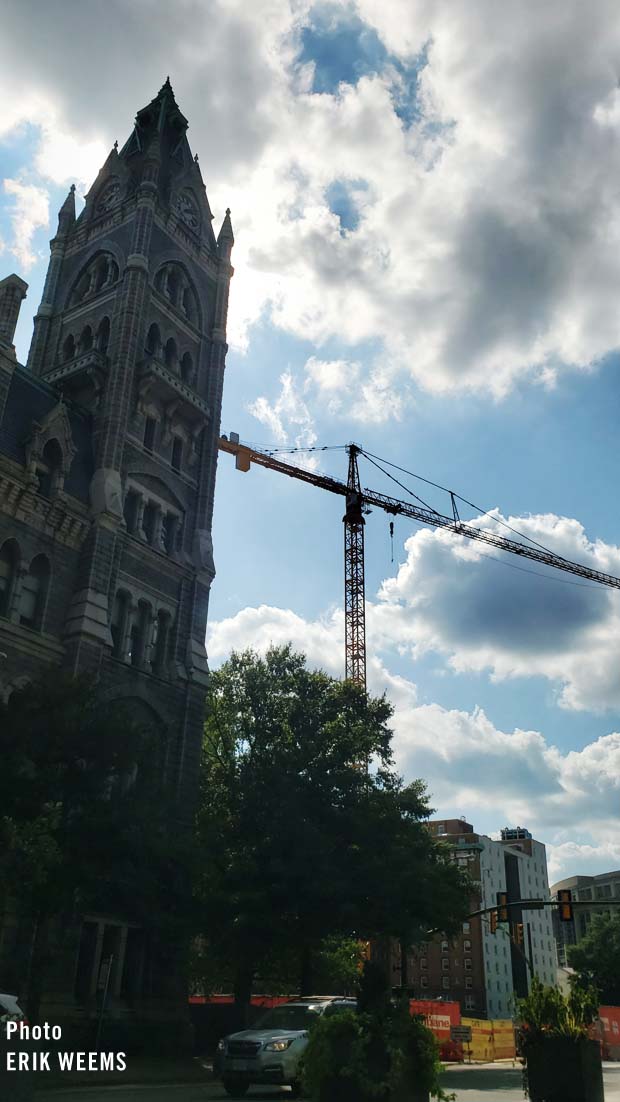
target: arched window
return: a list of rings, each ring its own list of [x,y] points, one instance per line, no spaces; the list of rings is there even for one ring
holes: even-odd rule
[[[91,327],[87,325],[82,332],[79,341],[79,352],[82,354],[90,350],[93,345],[93,336]]]
[[[8,618],[11,606],[11,601],[18,569],[19,559],[19,549],[17,543],[13,540],[7,540],[0,550],[0,617]]]
[[[74,358],[76,351],[75,340],[73,335],[69,334],[66,338],[63,344],[63,362]]]
[[[73,287],[68,304],[72,306],[77,304],[83,300],[103,291],[117,280],[119,272],[118,266],[111,253],[98,253],[90,262],[84,271],[80,274]]]
[[[182,357],[180,366],[182,379],[188,384],[192,384],[194,374],[192,357],[189,352],[185,352]]]
[[[161,353],[161,337],[159,328],[157,324],[153,323],[149,329],[146,342],[146,351],[153,356],[159,357]]]
[[[59,443],[55,438],[47,442],[43,450],[41,460],[37,465],[36,473],[39,480],[38,492],[45,497],[50,498],[60,489],[62,482],[62,472],[63,454]]]
[[[100,323],[97,330],[96,347],[100,352],[105,353],[107,350],[109,344],[110,332],[110,321],[108,317],[104,317]]]
[[[130,606],[130,597],[128,593],[124,591],[119,591],[116,596],[113,607],[111,625],[111,632],[113,643],[113,649],[112,654],[114,658],[121,660],[125,660],[124,649],[128,623],[128,618]]]
[[[167,662],[168,650],[168,637],[170,622],[170,616],[168,612],[160,610],[155,621],[151,665],[154,672],[160,675],[163,673]]]
[[[178,356],[176,343],[173,338],[169,338],[165,347],[165,365],[176,372],[178,365]]]
[[[140,667],[144,664],[147,648],[149,642],[148,635],[152,615],[151,606],[146,601],[139,601],[137,611],[134,617],[130,633],[130,651],[128,657],[133,666]]]
[[[194,297],[192,290],[187,286],[183,289],[182,302],[182,308],[185,315],[189,321],[194,321],[196,313]]]
[[[105,285],[108,279],[108,264],[106,258],[102,258],[97,265],[96,270],[94,291],[97,292]]]
[[[49,562],[45,555],[37,555],[32,561],[28,572],[22,580],[19,609],[20,624],[35,630],[41,630],[50,574],[50,567]]]
[[[167,271],[166,292],[167,296],[172,304],[176,306],[179,295],[179,277],[174,267],[171,266]]]

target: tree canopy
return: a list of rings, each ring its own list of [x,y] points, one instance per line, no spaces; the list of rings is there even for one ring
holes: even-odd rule
[[[454,931],[468,912],[468,888],[465,879],[424,827],[431,810],[421,780],[405,786],[394,768],[389,722],[393,711],[385,697],[373,698],[353,683],[336,681],[320,671],[309,671],[304,657],[287,646],[269,649],[264,658],[251,651],[236,653],[213,675],[207,703],[201,800],[196,827],[202,856],[197,892],[202,914],[201,926],[210,946],[237,963],[236,988],[247,997],[253,976],[271,953],[303,947],[302,991],[313,985],[308,962],[325,937],[335,936],[368,939],[391,935],[412,944],[425,937],[430,928]]]
[[[601,1002],[605,1005],[620,1005],[620,910],[611,914],[595,914],[586,934],[576,945],[568,947],[568,962],[575,970],[579,986],[597,988]]]
[[[146,926],[156,924],[161,938],[173,924],[171,898],[178,902],[187,896],[187,874],[179,860],[181,849],[166,820],[169,813],[161,786],[158,749],[153,733],[133,721],[125,705],[106,702],[92,680],[54,673],[14,693],[0,708],[0,876],[19,915],[25,942],[23,953],[32,959],[15,961],[16,970],[29,973],[38,986],[42,985],[51,921],[68,912],[104,909]],[[28,992],[29,1015],[36,1021],[38,991]],[[35,944],[31,944],[31,926],[36,930]]]

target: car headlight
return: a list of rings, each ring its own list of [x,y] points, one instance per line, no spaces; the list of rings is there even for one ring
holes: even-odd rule
[[[273,1051],[280,1052],[286,1050],[292,1044],[294,1039],[282,1039],[266,1043],[264,1047],[268,1051]]]
[[[226,1044],[224,1039],[221,1039],[218,1043],[217,1048],[218,1052],[222,1052],[226,1050]]]

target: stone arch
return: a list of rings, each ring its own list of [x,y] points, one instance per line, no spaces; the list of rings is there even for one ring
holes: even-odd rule
[[[167,299],[173,307],[193,325],[197,328],[201,328],[202,320],[200,305],[200,297],[197,290],[195,279],[186,264],[181,261],[177,256],[167,256],[161,263],[155,274],[153,282],[155,289]],[[172,286],[169,285],[172,278]]]
[[[117,282],[124,267],[124,255],[115,243],[106,241],[100,243],[85,260],[71,286],[66,302],[65,307],[69,308],[100,293]]]

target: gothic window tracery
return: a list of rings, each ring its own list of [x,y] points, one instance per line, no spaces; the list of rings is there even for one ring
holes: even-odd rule
[[[84,354],[86,352],[91,350],[93,346],[93,335],[91,325],[86,325],[80,336],[78,348],[80,354]]]
[[[178,355],[176,341],[171,336],[166,343],[165,350],[165,363],[168,368],[176,372],[178,368]]]
[[[191,385],[194,378],[194,371],[192,358],[190,352],[185,352],[182,357],[180,363],[182,380]]]
[[[155,277],[155,287],[168,301],[176,309],[189,321],[193,324],[198,324],[198,306],[196,292],[184,270],[180,265],[170,262],[159,269]]]
[[[119,270],[118,265],[111,253],[100,253],[93,258],[77,279],[69,299],[69,306],[73,306],[105,290],[117,281],[119,276]]]

